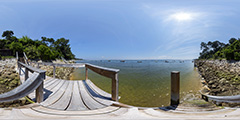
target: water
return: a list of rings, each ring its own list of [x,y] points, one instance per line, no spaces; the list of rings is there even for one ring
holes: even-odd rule
[[[127,61],[113,60],[110,61],[106,60],[86,60],[84,61],[77,61],[77,63],[89,63],[105,67],[120,69],[119,78],[119,94],[121,97],[120,102],[127,104],[136,106],[149,107],[155,107],[168,106],[170,103],[170,83],[171,79],[170,76],[172,71],[180,71],[180,99],[190,92],[195,93],[200,89],[200,80],[197,72],[194,68],[192,61],[188,61],[170,60],[167,61],[163,60],[144,60],[140,61],[134,60],[125,60]],[[89,79],[99,87],[107,92],[111,93],[111,79],[102,76],[89,70]],[[84,68],[76,69],[72,78],[73,79],[85,79],[85,73]]]

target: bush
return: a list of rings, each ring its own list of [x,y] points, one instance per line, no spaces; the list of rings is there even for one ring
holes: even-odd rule
[[[224,51],[225,55],[225,58],[228,60],[233,60],[234,58],[234,54],[233,50],[229,49],[225,49]]]

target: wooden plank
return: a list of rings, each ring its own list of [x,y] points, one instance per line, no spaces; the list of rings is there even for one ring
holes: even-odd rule
[[[66,81],[70,83],[69,84],[63,95],[59,98],[61,99],[59,99],[54,103],[48,106],[50,108],[52,108],[62,110],[66,110],[69,105],[70,102],[72,97],[73,83],[73,81]]]
[[[58,115],[73,116],[79,116],[83,115],[81,116],[92,115],[108,114],[110,114],[117,111],[121,109],[120,107],[111,106],[102,108],[100,109],[93,110],[81,111],[63,111],[52,109],[50,109],[46,107],[40,106],[35,106],[37,107],[32,107],[31,109],[40,113],[44,113],[50,115],[48,114],[53,115]],[[27,112],[26,113],[27,115]]]
[[[46,84],[44,81],[44,88],[45,88],[51,85],[57,81],[57,79],[52,79],[47,81],[46,80]]]
[[[62,80],[57,79],[53,81],[55,82],[49,85],[46,85],[46,87],[44,87],[45,89],[50,90],[57,86]]]
[[[53,78],[48,78],[50,79],[45,79],[44,82],[44,86],[46,86],[49,82],[53,82],[51,81],[55,79]]]
[[[107,107],[103,105],[94,100],[91,96],[87,91],[82,80],[80,81],[78,81],[80,90],[80,93],[83,101],[88,108],[92,110],[101,108],[105,107]]]
[[[62,94],[63,95],[69,84],[69,82],[66,82],[66,80],[63,81],[65,81],[64,84],[59,88],[57,88],[58,90],[48,97],[45,101],[41,103],[41,105],[46,106],[48,106],[54,103],[61,98]]]
[[[93,99],[102,104],[106,106],[109,106],[113,104],[113,101],[111,101],[111,98],[106,98],[100,95],[93,90],[92,89],[86,82],[84,79],[83,82],[85,86],[88,91],[88,92],[91,96],[92,98],[93,96]]]
[[[88,110],[88,109],[84,104],[83,102],[79,91],[80,91],[78,83],[78,81],[74,81],[73,89],[73,93],[71,101],[69,107],[66,109],[69,111],[74,110],[72,111],[79,110]]]
[[[63,84],[64,84],[65,80],[61,80],[57,79],[59,82],[55,82],[59,84],[57,84],[54,86],[55,85],[50,86],[45,89],[44,90],[44,100],[45,100],[52,95],[57,91],[58,91]]]
[[[86,79],[86,83],[98,94],[108,99],[111,99],[111,94],[104,91],[95,85],[92,81],[88,79],[87,81]]]
[[[47,86],[44,82],[44,94],[43,92],[44,96],[44,101],[46,97],[45,98],[46,94],[50,94],[46,92],[50,91],[49,90],[49,86],[52,87],[56,86],[60,81],[58,81],[54,79],[52,80],[49,81],[51,82],[48,82]],[[28,95],[28,97],[32,99],[34,102],[35,100],[35,89],[33,92]]]

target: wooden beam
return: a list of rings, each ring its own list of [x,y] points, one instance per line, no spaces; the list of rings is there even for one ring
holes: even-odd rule
[[[118,101],[118,88],[119,90],[118,86],[119,88],[118,74],[117,72],[114,77],[112,79],[112,100],[117,101]]]
[[[85,67],[85,80],[89,79],[88,78],[88,69],[89,68]]]
[[[119,71],[118,69],[107,68],[94,65],[89,64],[85,64],[85,67],[103,76],[110,78],[114,78],[116,73],[120,72]]]
[[[55,78],[56,67],[54,65],[53,68],[53,78]]]
[[[38,103],[42,102],[44,98],[43,93],[44,84],[44,80],[46,76],[45,75],[45,71],[44,73],[40,73],[40,77],[37,79],[40,79],[40,82],[42,82],[36,90],[36,100]]]
[[[27,68],[25,68],[25,81],[29,78],[29,74],[28,73],[29,69]]]
[[[180,72],[178,71],[172,71],[171,74],[171,106],[176,105],[180,104],[179,103],[179,96],[180,82]]]

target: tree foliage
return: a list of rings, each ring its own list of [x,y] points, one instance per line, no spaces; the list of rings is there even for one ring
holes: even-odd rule
[[[75,55],[71,52],[71,48],[68,39],[62,38],[55,40],[53,38],[41,37],[41,40],[33,40],[27,36],[24,36],[20,38],[18,38],[14,36],[14,32],[8,30],[3,32],[2,37],[4,37],[4,39],[0,39],[0,49],[11,49],[15,55],[16,52],[25,52],[29,59],[36,59],[34,60],[40,59],[45,61],[49,60],[53,60],[59,58],[59,59],[62,57],[66,59],[74,59],[75,57]]]
[[[219,59],[236,60],[240,60],[240,39],[232,38],[231,37],[228,44],[220,43],[222,42],[216,41],[212,42],[210,41],[207,43],[202,42],[200,47],[202,51],[200,54],[199,59]]]

